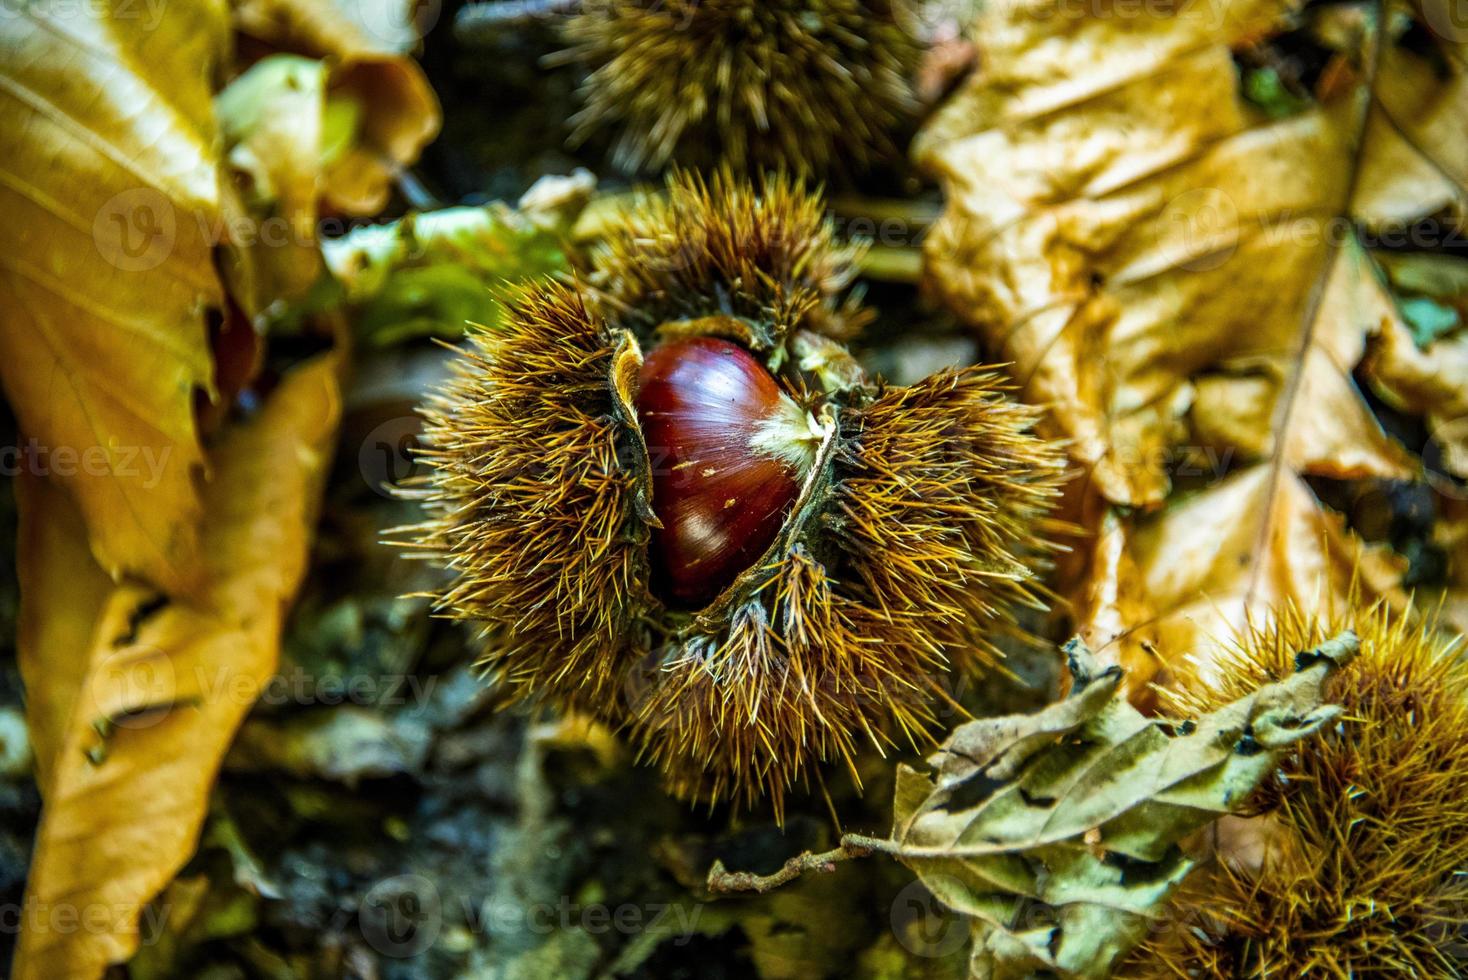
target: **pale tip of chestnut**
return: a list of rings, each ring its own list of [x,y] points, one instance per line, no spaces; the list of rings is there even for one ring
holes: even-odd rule
[[[778,460],[790,469],[797,480],[804,480],[813,467],[826,433],[811,414],[782,392],[777,405],[770,414],[759,420],[749,440],[750,448],[755,452]]]

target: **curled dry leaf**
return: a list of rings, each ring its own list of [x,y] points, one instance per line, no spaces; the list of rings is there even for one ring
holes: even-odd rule
[[[328,109],[328,69],[323,61],[276,54],[261,60],[232,82],[216,97],[216,112],[227,145],[226,162],[238,181],[243,205],[259,219],[259,233],[268,238],[267,247],[258,250],[251,271],[251,294],[243,305],[254,314],[275,298],[294,300],[306,292],[322,273],[322,263],[316,239],[319,189],[323,169],[339,149],[330,123],[341,116],[340,126],[348,128],[356,124],[351,112],[331,113]]]
[[[26,908],[75,911],[88,928],[68,928],[65,914],[25,917],[13,974],[16,978],[95,977],[137,949],[139,913],[190,856],[206,812],[209,792],[231,737],[276,665],[281,622],[305,568],[310,534],[338,415],[336,357],[329,355],[292,371],[255,418],[225,432],[211,459],[216,475],[204,492],[201,549],[204,582],[196,598],[169,601],[149,586],[127,582],[114,586],[88,556],[81,516],[57,483],[28,475],[20,483],[20,563],[24,596],[19,651],[44,805],[31,866]]]
[[[1174,723],[1144,717],[1121,696],[1122,669],[1101,666],[1078,639],[1067,645],[1074,685],[1068,698],[1036,713],[979,720],[960,726],[930,759],[931,776],[906,766],[899,769],[891,852],[914,870],[937,899],[971,920],[973,939],[969,973],[975,978],[1025,978],[1040,971],[1066,978],[1102,978],[1144,935],[1168,897],[1194,866],[1178,842],[1239,806],[1275,768],[1276,755],[1337,717],[1338,708],[1322,704],[1322,685],[1329,674],[1356,655],[1358,639],[1347,631],[1296,658],[1297,672],[1188,722]]]
[[[979,69],[920,135],[916,154],[945,185],[948,207],[928,240],[927,257],[939,291],[1014,364],[1028,400],[1048,404],[1101,499],[1116,508],[1090,575],[1134,575],[1130,583],[1082,583],[1082,597],[1126,594],[1135,620],[1111,606],[1080,626],[1101,643],[1145,627],[1170,650],[1195,649],[1243,621],[1244,612],[1292,599],[1307,608],[1359,575],[1364,598],[1393,594],[1400,571],[1389,555],[1368,550],[1318,503],[1305,477],[1414,479],[1421,462],[1384,433],[1352,379],[1373,334],[1387,338],[1400,313],[1368,245],[1375,236],[1432,214],[1456,215],[1466,197],[1468,87],[1463,46],[1447,42],[1402,3],[1332,5],[1304,12],[1286,0],[1249,0],[1136,9],[1062,10],[1048,0],[985,5],[971,32],[981,46]],[[1328,52],[1315,99],[1283,114],[1249,103],[1232,52],[1290,30]],[[1119,658],[1139,668],[1134,685],[1149,679],[1136,647]],[[1185,494],[1172,485],[1191,466]]]
[[[203,460],[193,414],[195,391],[212,386],[204,310],[222,305],[223,292],[213,267],[211,235],[223,219],[210,85],[227,49],[228,30],[221,4],[203,3],[173,7],[158,23],[105,6],[71,17],[51,4],[26,4],[0,19],[0,207],[6,216],[0,231],[0,374],[23,433],[34,441],[24,469],[48,473],[73,495],[91,532],[91,551],[108,574],[134,573],[165,589],[183,590],[192,582],[200,507],[193,480]]]
[[[1459,478],[1468,478],[1468,328],[1468,259],[1440,254],[1408,253],[1381,257],[1397,303],[1393,311],[1373,340],[1362,368],[1376,394],[1396,409],[1425,419],[1431,436],[1426,464]]]
[[[268,51],[295,54],[318,62],[312,86],[320,96],[321,115],[283,118],[272,113],[261,120],[257,138],[292,141],[305,148],[318,139],[317,168],[288,175],[290,180],[313,180],[325,209],[349,215],[371,215],[386,205],[390,184],[397,172],[414,161],[440,128],[440,105],[421,69],[408,55],[429,25],[416,21],[419,10],[438,10],[437,4],[423,5],[407,0],[241,0],[232,10],[235,28]],[[278,98],[318,99],[309,89],[304,92],[275,91]]]
[[[415,2],[411,0],[231,0],[232,15],[236,28],[247,35],[278,48],[319,56],[329,55],[344,56],[352,52],[376,52],[384,54],[409,54],[417,48],[424,33],[434,25],[424,17],[437,15],[439,4]]]

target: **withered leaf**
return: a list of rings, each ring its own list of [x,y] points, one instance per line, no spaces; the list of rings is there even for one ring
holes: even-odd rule
[[[1399,411],[1425,418],[1431,438],[1423,459],[1428,466],[1459,478],[1468,478],[1468,328],[1468,261],[1456,256],[1426,253],[1386,254],[1380,260],[1391,283],[1396,304],[1373,339],[1361,368],[1376,394]]]
[[[1400,348],[1400,314],[1372,248],[1429,215],[1461,215],[1468,104],[1464,49],[1404,2],[1310,7],[1283,0],[1072,10],[1045,0],[985,5],[973,26],[981,67],[918,137],[917,156],[943,182],[948,203],[926,246],[932,277],[952,305],[1012,361],[1027,400],[1048,404],[1099,498],[1117,508],[1092,562],[1092,575],[1130,574],[1130,583],[1082,582],[1083,632],[1126,639],[1149,630],[1171,652],[1207,648],[1250,613],[1286,598],[1308,608],[1355,580],[1365,600],[1395,593],[1400,567],[1370,550],[1320,507],[1305,477],[1416,479],[1421,461],[1384,433],[1352,378],[1373,336]],[[1328,66],[1309,98],[1257,106],[1233,54],[1288,31],[1322,48]],[[1451,385],[1450,365],[1384,355],[1378,377],[1421,393],[1428,372],[1443,389]],[[1137,647],[1107,656],[1140,667],[1145,657]],[[1094,605],[1107,595],[1125,596],[1129,612]],[[1192,466],[1185,493],[1175,492],[1173,476]]]
[[[47,911],[24,919],[13,974],[16,978],[95,977],[137,949],[139,913],[190,857],[206,812],[209,792],[231,737],[276,665],[281,622],[305,568],[310,535],[338,413],[336,357],[330,354],[291,372],[255,418],[225,432],[211,459],[216,477],[205,489],[201,538],[204,585],[194,598],[167,600],[149,586],[126,582],[112,587],[87,554],[82,518],[58,483],[27,475],[20,484],[20,566],[26,573],[19,661],[28,693],[28,720],[35,739],[44,808],[32,860],[25,907]]]
[[[253,216],[267,247],[256,250],[246,308],[252,315],[267,306],[272,299],[294,300],[306,292],[323,271],[316,230],[322,172],[328,161],[328,69],[323,61],[276,54],[260,60],[216,96],[216,111],[227,148],[225,161],[241,185],[242,204]]]
[[[1324,678],[1358,652],[1356,636],[1346,633],[1297,657],[1298,672],[1212,713],[1180,724],[1142,716],[1121,694],[1122,669],[1102,666],[1078,639],[1067,646],[1074,683],[1069,697],[1034,714],[977,720],[958,727],[930,759],[931,775],[903,766],[898,775],[892,853],[914,870],[939,901],[972,920],[971,975],[977,978],[1024,978],[1044,970],[1064,978],[1100,978],[1141,939],[1171,892],[1194,866],[1179,844],[1184,837],[1241,806],[1253,789],[1274,770],[1276,755],[1336,718],[1339,709],[1321,703]]]
[[[193,412],[195,391],[212,387],[204,311],[221,306],[223,291],[213,269],[211,232],[223,214],[210,86],[228,47],[228,27],[222,3],[176,6],[157,22],[105,4],[76,17],[51,4],[22,4],[0,18],[0,205],[6,216],[0,232],[0,380],[34,451],[21,468],[51,475],[75,497],[92,535],[91,550],[108,574],[135,573],[166,589],[185,589],[192,578],[200,504],[193,483],[202,461]]]
[[[421,149],[439,132],[442,108],[420,67],[408,55],[429,25],[417,22],[419,12],[439,7],[405,0],[240,0],[231,10],[236,29],[272,50],[316,60],[322,71],[320,90],[331,112],[325,119],[326,138],[317,187],[326,210],[355,215],[373,215],[387,203],[390,183],[400,169],[416,160]],[[293,129],[297,120],[276,118],[270,127],[276,134],[298,140],[312,134]]]

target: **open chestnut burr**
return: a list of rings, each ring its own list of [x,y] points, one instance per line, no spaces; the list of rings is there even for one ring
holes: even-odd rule
[[[904,388],[869,379],[841,344],[868,316],[847,294],[856,250],[837,245],[819,202],[783,178],[756,186],[727,177],[672,176],[664,194],[644,197],[615,223],[582,283],[543,282],[511,296],[500,328],[475,333],[455,378],[425,407],[428,476],[415,492],[427,514],[405,542],[452,573],[435,602],[442,614],[479,625],[481,663],[509,693],[590,713],[625,732],[681,796],[751,804],[766,797],[779,816],[786,793],[823,763],[851,765],[858,748],[926,743],[951,670],[976,671],[996,662],[995,637],[1015,627],[1013,609],[1038,603],[1033,573],[1045,560],[1056,525],[1049,516],[1065,469],[1063,450],[1033,433],[1038,411],[1007,398],[1002,374],[986,367],[944,371]]]

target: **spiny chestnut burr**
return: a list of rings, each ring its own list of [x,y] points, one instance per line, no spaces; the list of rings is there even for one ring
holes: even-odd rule
[[[1032,570],[1045,562],[1056,526],[1050,517],[1064,469],[1063,450],[1033,434],[1038,412],[1007,398],[1001,374],[981,368],[942,372],[906,388],[869,381],[840,343],[867,315],[846,293],[855,252],[836,245],[820,203],[783,178],[764,183],[676,174],[663,194],[642,199],[613,226],[576,284],[546,281],[509,297],[500,327],[475,333],[456,376],[425,408],[428,473],[414,492],[427,512],[406,543],[451,572],[435,603],[441,613],[479,627],[484,665],[512,695],[585,711],[623,730],[680,796],[749,805],[766,796],[779,817],[786,793],[825,762],[847,766],[861,748],[927,744],[952,670],[974,671],[995,662],[994,638],[1016,628],[1013,609],[1039,603]]]
[[[1310,650],[1345,628],[1359,636],[1360,654],[1328,681],[1324,697],[1341,708],[1340,721],[1281,759],[1279,778],[1262,786],[1250,803],[1256,817],[1219,838],[1215,856],[1188,879],[1173,900],[1170,918],[1189,927],[1156,931],[1117,974],[1143,979],[1187,976],[1210,980],[1240,977],[1461,977],[1467,972],[1461,938],[1468,899],[1468,697],[1468,661],[1462,657],[1461,636],[1433,614],[1423,618],[1379,604],[1367,606],[1346,598],[1320,618],[1290,606],[1242,631],[1220,659],[1204,663],[1177,661],[1160,707],[1178,718],[1213,709],[1297,670],[1296,651]]]
[[[901,6],[911,0],[583,0],[565,24],[570,47],[561,57],[582,64],[589,71],[580,90],[585,107],[573,118],[575,140],[604,128],[614,131],[613,160],[623,171],[657,170],[674,161],[686,165],[726,164],[738,170],[781,169],[820,176],[896,156],[899,133],[917,113],[910,81],[921,51]]]
[[[705,606],[769,548],[814,460],[822,433],[804,411],[783,391],[769,371],[744,349],[726,340],[703,336],[674,341],[655,348],[643,363],[636,405],[652,468],[653,510],[663,526],[652,534],[654,591],[683,607]]]

